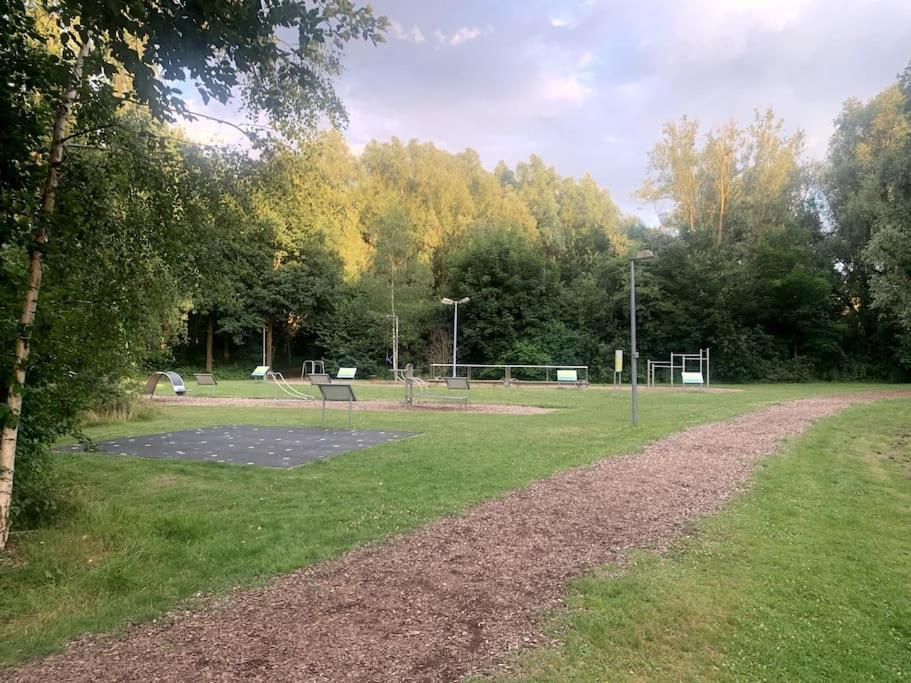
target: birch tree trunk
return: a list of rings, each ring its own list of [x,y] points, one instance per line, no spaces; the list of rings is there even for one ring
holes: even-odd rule
[[[47,175],[43,186],[37,221],[29,251],[27,282],[19,324],[12,374],[7,389],[6,405],[8,412],[0,437],[0,549],[5,548],[10,529],[10,516],[19,422],[22,408],[22,394],[25,384],[31,332],[36,313],[42,278],[42,261],[43,251],[49,239],[48,222],[53,211],[59,168],[62,162],[70,114],[81,84],[85,59],[93,48],[90,34],[80,49],[72,69],[70,81],[55,118],[49,152]]]

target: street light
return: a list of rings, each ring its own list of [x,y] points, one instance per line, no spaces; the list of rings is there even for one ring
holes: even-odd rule
[[[637,367],[638,353],[636,339],[636,314],[635,291],[635,262],[647,262],[654,261],[656,257],[651,250],[638,251],[635,256],[630,259],[630,315],[631,337],[631,382],[632,404],[632,423],[635,427],[638,423]]]
[[[470,300],[469,296],[456,300],[454,300],[447,297],[440,301],[445,305],[454,305],[454,321],[453,342],[452,365],[452,376],[456,378],[456,363],[457,341],[458,319],[458,308],[459,304],[467,304]]]

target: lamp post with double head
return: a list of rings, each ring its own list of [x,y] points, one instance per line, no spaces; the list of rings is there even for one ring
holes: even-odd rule
[[[445,305],[452,305],[454,309],[453,348],[452,357],[452,377],[456,377],[457,342],[458,322],[458,306],[469,302],[470,298],[466,297],[456,300],[446,297],[440,301]]]
[[[638,425],[638,399],[637,364],[638,356],[636,334],[636,312],[635,289],[635,266],[637,262],[642,263],[655,260],[655,255],[651,250],[638,251],[630,261],[630,315],[631,337],[631,384],[632,406],[632,426]]]

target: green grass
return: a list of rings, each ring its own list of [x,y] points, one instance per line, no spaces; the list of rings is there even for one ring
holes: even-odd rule
[[[521,679],[538,681],[679,680],[732,680],[819,681],[906,680],[911,672],[911,402],[904,400],[857,407],[814,426],[807,434],[788,444],[780,456],[766,460],[751,491],[723,513],[700,523],[698,535],[664,558],[641,552],[632,556],[627,570],[618,578],[605,571],[575,583],[569,613],[555,624],[563,644],[559,649],[538,651],[524,658]]]
[[[878,388],[872,385],[769,385],[734,393],[642,393],[640,429],[629,427],[629,395],[610,391],[542,389],[472,389],[473,400],[523,402],[562,408],[551,415],[525,416],[415,412],[354,413],[356,427],[422,432],[417,437],[289,470],[84,454],[59,456],[60,465],[74,492],[75,508],[54,526],[12,536],[12,552],[0,566],[0,663],[9,664],[48,652],[81,633],[114,631],[129,622],[148,620],[199,592],[227,592],[341,553],[361,543],[402,532],[564,469],[637,449],[649,441],[694,424],[728,417],[771,402],[821,393]],[[99,425],[86,429],[96,439],[233,423],[298,426],[319,424],[319,410],[169,406],[143,420]],[[358,387],[363,398],[400,396],[400,387]],[[248,390],[254,382],[224,383],[223,391]],[[332,411],[326,422],[343,427],[345,413]]]

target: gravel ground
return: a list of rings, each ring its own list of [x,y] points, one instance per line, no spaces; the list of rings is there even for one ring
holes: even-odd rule
[[[321,400],[308,401],[295,399],[273,399],[197,397],[155,396],[152,400],[157,403],[197,406],[248,407],[265,407],[321,409],[322,405]],[[414,411],[464,411],[482,413],[521,415],[533,415],[551,413],[554,409],[533,406],[498,404],[469,404],[465,407],[451,403],[426,403],[413,407]],[[401,411],[406,409],[401,401],[387,400],[366,400],[353,402],[353,411]],[[347,410],[349,405],[345,402],[326,402],[326,409]]]
[[[619,557],[631,547],[663,549],[687,530],[695,517],[713,512],[746,484],[758,460],[774,451],[782,439],[798,434],[814,421],[856,403],[905,394],[871,394],[798,400],[762,409],[731,420],[693,428],[651,444],[638,454],[607,459],[588,467],[568,471],[472,509],[463,516],[438,520],[412,533],[350,552],[341,558],[279,578],[264,589],[237,592],[218,606],[172,614],[167,620],[134,627],[120,636],[88,637],[70,644],[64,652],[6,674],[17,681],[142,680],[439,681],[507,669],[516,650],[547,642],[542,634],[541,611],[561,606],[566,580]]]

